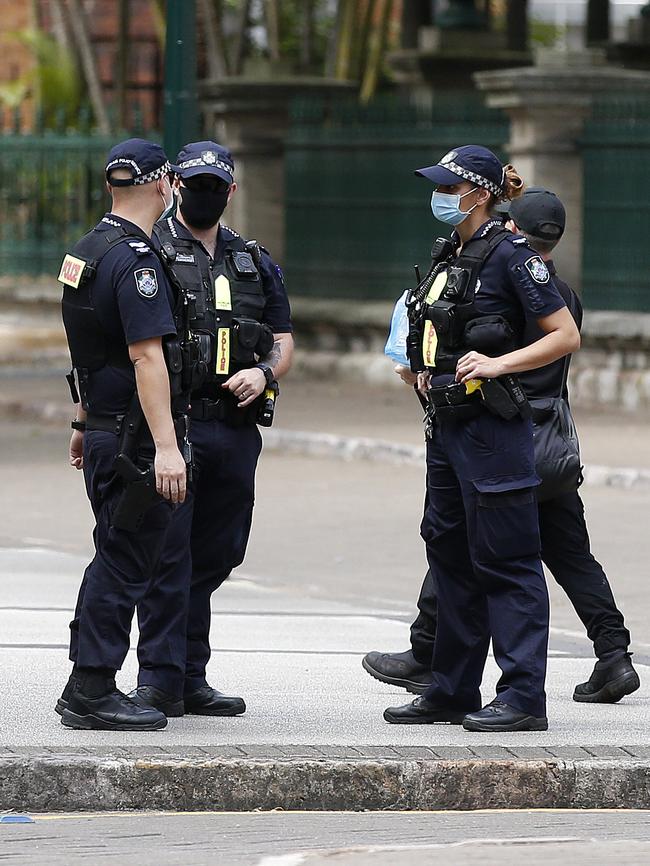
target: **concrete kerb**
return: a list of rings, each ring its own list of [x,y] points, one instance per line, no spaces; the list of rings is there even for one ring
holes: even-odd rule
[[[170,755],[150,757],[97,755],[46,754],[0,756],[0,809],[31,812],[140,810],[221,811],[283,810],[355,811],[368,810],[464,810],[512,808],[650,808],[650,762],[643,760],[467,760],[315,759],[268,758],[248,759]]]
[[[424,465],[425,453],[424,445],[419,446],[366,437],[349,437],[332,434],[271,428],[263,431],[265,451],[346,460],[364,460],[420,467]],[[611,467],[593,464],[584,467],[584,484],[589,485],[611,486],[621,489],[650,489],[650,470],[631,467]],[[31,420],[42,420],[49,423],[70,421],[70,406],[52,402],[38,403],[15,400],[0,400],[0,409],[6,417],[21,418]]]

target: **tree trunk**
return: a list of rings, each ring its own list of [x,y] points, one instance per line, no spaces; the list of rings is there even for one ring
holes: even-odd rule
[[[609,0],[588,0],[587,8],[586,27],[586,41],[587,45],[600,44],[609,41],[610,33],[610,4]]]
[[[401,47],[405,49],[418,49],[419,29],[423,26],[428,26],[432,24],[432,7],[431,0],[402,0],[401,27]]]
[[[250,0],[240,0],[240,4],[238,24],[235,38],[234,57],[233,56],[232,70],[234,75],[241,75],[245,58],[250,2]]]
[[[359,9],[357,5],[357,17],[361,14],[361,21],[357,21],[354,28],[358,27],[359,37],[354,41],[355,53],[355,61],[354,66],[356,79],[362,81],[368,61],[368,49],[370,34],[372,32],[375,10],[376,12],[376,0],[364,0],[365,6]]]
[[[208,77],[214,79],[226,76],[228,72],[228,60],[222,26],[222,15],[223,11],[221,0],[199,0],[198,8],[199,18],[203,25],[205,37],[208,72]]]
[[[89,36],[85,13],[79,0],[68,0],[69,4],[71,32],[79,55],[83,72],[98,128],[104,134],[108,134],[110,130],[110,123],[103,95],[102,88]]]
[[[277,63],[280,59],[280,28],[278,0],[264,0],[264,10],[269,51],[269,55],[272,62]]]
[[[506,17],[506,46],[508,50],[515,51],[527,51],[528,47],[528,19],[527,0],[507,0]]]
[[[370,41],[370,49],[360,93],[361,103],[368,103],[375,93],[383,64],[387,33],[393,4],[393,0],[379,0],[380,5],[379,20],[375,25]]]
[[[154,27],[159,44],[160,50],[165,51],[166,29],[165,0],[150,0],[150,6],[154,24]]]
[[[300,65],[301,71],[306,72],[310,70],[312,64],[313,48],[314,18],[314,0],[303,0],[303,12],[301,20],[300,35]]]
[[[349,80],[352,76],[353,53],[355,22],[356,3],[355,0],[339,0],[342,13],[341,25],[338,35],[338,39],[335,70],[335,77],[339,80]]]
[[[116,89],[117,122],[120,129],[126,129],[128,125],[127,110],[128,66],[129,32],[129,15],[128,0],[118,0],[118,39],[117,50]]]

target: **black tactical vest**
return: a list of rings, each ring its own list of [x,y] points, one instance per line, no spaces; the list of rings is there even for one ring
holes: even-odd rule
[[[225,240],[222,261],[213,263],[200,243],[179,235],[171,217],[156,224],[154,231],[160,244],[162,257],[170,278],[177,288],[182,290],[187,300],[185,327],[199,345],[199,363],[203,372],[193,389],[194,393],[224,395],[215,389],[235,372],[255,365],[259,357],[268,354],[273,344],[272,330],[262,322],[266,301],[259,269],[259,248],[255,242],[245,242],[239,235]]]
[[[58,278],[63,284],[62,315],[73,366],[80,388],[82,406],[87,409],[87,386],[88,374],[108,365],[123,368],[131,367],[126,340],[116,342],[113,337],[109,339],[97,316],[92,295],[93,286],[100,261],[116,245],[129,241],[141,248],[149,247],[155,255],[155,251],[140,234],[136,235],[119,225],[104,231],[92,230],[83,237],[64,258]],[[70,384],[73,398],[77,403],[78,396],[75,391],[72,376],[67,378]]]
[[[489,229],[484,237],[473,239],[466,244],[457,258],[436,263],[423,284],[429,284],[429,291],[422,292],[421,313],[418,320],[422,353],[423,368],[433,368],[438,372],[454,372],[458,359],[471,350],[492,356],[499,355],[514,349],[513,331],[509,323],[503,316],[486,314],[478,310],[475,301],[476,285],[482,267],[489,256],[503,240],[513,235],[500,224],[496,224]]]

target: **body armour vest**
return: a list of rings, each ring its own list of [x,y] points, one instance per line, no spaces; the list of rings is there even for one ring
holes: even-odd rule
[[[197,361],[192,392],[208,396],[222,396],[219,386],[238,370],[254,366],[273,346],[272,330],[262,322],[266,302],[259,270],[259,247],[253,242],[246,243],[240,236],[225,239],[222,260],[216,264],[212,262],[200,243],[179,235],[171,217],[156,224],[154,231],[160,243],[163,260],[171,280],[185,294],[186,304],[184,327],[191,335],[197,349]]]
[[[473,350],[492,356],[505,353],[514,349],[514,336],[510,323],[503,316],[486,314],[478,310],[475,301],[476,286],[482,266],[493,251],[505,239],[513,235],[500,224],[491,227],[484,237],[473,239],[464,246],[460,255],[454,259],[449,253],[449,242],[439,242],[446,255],[434,260],[429,274],[407,302],[413,333],[409,338],[409,356],[413,368],[434,369],[439,372],[454,372],[458,360],[467,352]]]
[[[116,343],[113,337],[110,341],[97,316],[92,297],[92,289],[100,261],[117,244],[130,240],[146,246],[146,241],[139,235],[130,234],[123,226],[116,226],[104,232],[93,229],[82,238],[64,258],[58,278],[63,285],[62,315],[71,357],[73,370],[77,375],[82,405],[88,409],[86,385],[89,373],[96,371],[108,364],[116,367],[129,368],[131,364],[126,341]],[[72,375],[68,377],[74,401],[78,402],[79,396],[76,392]]]

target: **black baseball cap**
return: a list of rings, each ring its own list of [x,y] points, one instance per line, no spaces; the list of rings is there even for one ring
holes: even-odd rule
[[[501,162],[494,153],[487,148],[479,145],[465,145],[452,150],[443,156],[436,165],[415,170],[416,175],[424,177],[437,185],[450,185],[458,183],[459,179],[470,181],[477,185],[487,189],[496,196],[502,195],[505,188],[505,171]]]
[[[229,150],[213,141],[202,141],[188,144],[179,152],[176,162],[171,168],[182,178],[188,178],[202,174],[217,176],[229,184],[233,184],[234,174],[234,160]]]
[[[116,145],[109,151],[105,167],[106,179],[111,186],[122,186],[141,185],[157,180],[170,171],[171,167],[164,150],[159,144],[144,139],[132,138]],[[131,178],[111,179],[110,174],[116,168],[128,170],[131,174]]]
[[[559,197],[550,190],[540,187],[530,187],[525,190],[523,195],[513,200],[496,206],[495,211],[509,216],[522,231],[544,240],[559,240],[564,233],[566,222],[566,212],[563,204]]]

